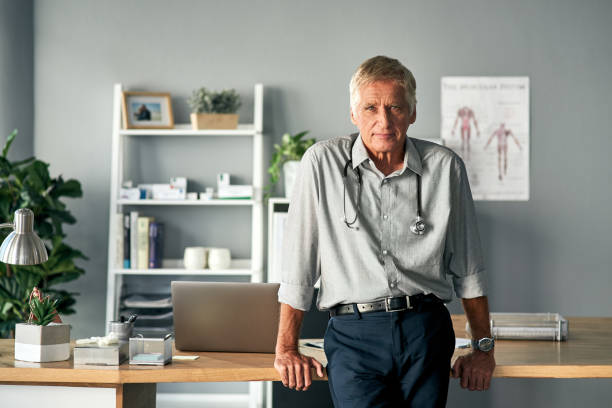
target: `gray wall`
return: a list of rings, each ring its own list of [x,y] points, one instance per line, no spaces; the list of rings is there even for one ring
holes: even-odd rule
[[[16,127],[19,131],[17,139],[13,142],[9,155],[10,159],[17,160],[29,157],[33,154],[33,126],[34,122],[33,81],[33,2],[29,0],[20,1],[0,0],[0,146],[0,150],[4,143],[5,139]]]
[[[35,104],[35,154],[52,163],[51,172],[81,179],[86,197],[69,203],[80,224],[68,230],[69,241],[91,257],[84,265],[88,274],[70,287],[82,293],[77,305],[79,313],[70,319],[78,336],[102,332],[104,322],[112,105],[112,83],[121,82],[132,89],[172,91],[177,122],[186,122],[188,112],[183,98],[194,88],[204,84],[212,88],[233,87],[249,97],[254,82],[266,84],[265,131],[270,137],[267,146],[284,132],[308,129],[320,140],[352,131],[348,115],[348,79],[363,59],[380,53],[397,57],[413,70],[418,82],[418,120],[409,135],[417,137],[436,137],[439,131],[440,77],[446,75],[525,75],[531,77],[531,200],[527,202],[481,202],[476,204],[490,275],[490,301],[492,311],[554,311],[570,316],[610,316],[612,277],[609,264],[612,195],[609,182],[612,166],[609,155],[612,150],[610,99],[612,85],[608,73],[612,62],[611,27],[612,3],[605,1],[499,1],[467,0],[460,3],[449,1],[256,2],[150,1],[37,1],[34,8]],[[600,404],[609,399],[610,381],[510,380],[495,380],[489,393],[472,394],[451,386],[450,406],[518,406]],[[202,147],[201,162],[193,161],[194,170],[208,158],[209,151],[228,147],[219,141]],[[236,160],[230,170],[243,174],[250,168]],[[201,214],[203,225],[217,225]],[[228,230],[242,228],[237,220]]]

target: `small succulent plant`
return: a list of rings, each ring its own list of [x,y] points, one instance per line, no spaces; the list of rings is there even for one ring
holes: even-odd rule
[[[187,99],[193,113],[218,113],[231,114],[237,112],[241,105],[240,97],[237,92],[233,89],[224,90],[216,92],[207,90],[204,86],[193,91],[192,96]]]
[[[56,309],[59,303],[59,299],[52,299],[48,296],[43,297],[45,298],[40,299],[37,297],[32,297],[29,303],[31,312],[29,323],[30,323],[42,326],[46,326],[54,320],[57,313]]]

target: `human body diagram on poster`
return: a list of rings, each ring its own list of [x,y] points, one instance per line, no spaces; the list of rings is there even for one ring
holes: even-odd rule
[[[525,77],[443,77],[441,84],[441,106],[442,110],[441,135],[444,144],[461,156],[466,165],[473,195],[476,200],[529,200],[529,79]]]

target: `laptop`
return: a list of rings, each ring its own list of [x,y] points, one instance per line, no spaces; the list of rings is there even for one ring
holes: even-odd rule
[[[192,282],[186,281],[172,281],[171,291],[174,319],[175,345],[177,350],[188,351],[249,352],[274,353],[279,320],[280,307],[277,296],[279,287],[279,283]]]

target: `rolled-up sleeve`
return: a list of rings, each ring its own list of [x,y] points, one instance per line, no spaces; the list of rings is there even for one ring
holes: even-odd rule
[[[320,275],[320,254],[318,246],[318,229],[317,218],[319,195],[319,177],[316,157],[312,147],[302,157],[290,201],[289,211],[283,237],[280,288],[278,294],[279,302],[287,304],[296,309],[309,310],[314,292],[314,285]]]
[[[459,298],[472,298],[486,295],[487,275],[484,264],[474,205],[470,187],[464,163],[459,157],[455,157],[451,173],[451,203],[450,220],[445,249],[445,259],[448,273],[452,276],[455,292]]]

